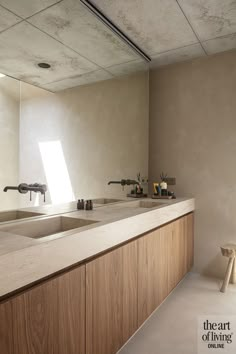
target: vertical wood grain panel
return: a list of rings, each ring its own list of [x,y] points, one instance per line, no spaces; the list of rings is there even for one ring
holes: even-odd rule
[[[179,283],[186,273],[187,271],[187,240],[186,233],[187,231],[186,226],[187,226],[186,222],[186,218],[185,216],[177,220],[178,222],[178,232],[177,236],[179,248],[178,253],[178,262],[179,270],[177,278],[177,283]]]
[[[10,301],[8,301],[0,304],[0,353],[7,354],[14,354],[13,349],[13,345],[12,341],[13,337],[12,318],[12,309]]]
[[[1,353],[8,354],[85,354],[85,265],[75,269],[37,286],[13,298],[6,303],[0,304],[0,335]]]
[[[129,339],[138,328],[137,298],[138,280],[138,263],[137,258],[138,254],[137,247],[137,240],[123,247],[123,281],[122,288],[123,286],[122,297],[123,301],[122,305],[123,307],[122,311],[123,315],[122,326],[122,345]]]
[[[58,318],[58,354],[85,354],[85,266],[74,269],[74,270],[63,275],[63,277],[57,277],[56,284],[58,291],[58,306],[57,310]]]
[[[194,260],[194,214],[192,213],[190,214],[188,214],[186,218],[187,218],[187,241],[188,245],[187,250],[188,256],[187,263],[188,271],[190,271],[193,266]]]
[[[168,238],[168,293],[170,293],[174,288],[178,282],[179,266],[179,259],[178,252],[179,254],[178,236],[177,238],[178,232],[178,223],[179,222],[175,221],[167,226],[171,227],[170,228],[170,231],[167,236]]]
[[[169,227],[167,226],[156,230],[148,234],[138,240],[138,316],[138,322],[140,326],[146,319],[161,303],[168,294],[168,257],[167,253],[168,249],[167,244],[167,234],[169,231]]]
[[[173,290],[174,288],[181,280],[188,271],[188,237],[189,237],[188,233],[187,216],[185,216],[176,220],[170,224],[172,229],[171,236],[169,237],[168,252],[168,284],[169,292]]]
[[[30,290],[17,297],[12,300],[13,314],[13,337],[14,353],[35,354],[43,353],[47,354],[51,353],[54,354],[57,349],[54,344],[57,332],[56,326],[58,325],[58,321],[53,321],[53,317],[57,307],[57,299],[56,292],[54,287],[55,285],[54,281],[50,281],[45,283]]]
[[[137,329],[137,242],[135,241],[128,244],[98,258],[86,264],[86,354],[112,354],[116,352]]]
[[[169,292],[168,289],[168,260],[169,240],[170,236],[171,238],[172,232],[172,226],[173,225],[169,224],[160,229],[160,250],[161,254],[160,261],[160,285],[159,289],[160,297],[161,302],[167,297]]]

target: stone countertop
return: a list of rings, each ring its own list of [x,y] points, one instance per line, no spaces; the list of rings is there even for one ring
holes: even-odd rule
[[[98,222],[91,225],[38,239],[17,235],[4,229],[6,225],[0,227],[0,300],[5,298],[68,268],[82,263],[108,250],[162,225],[186,214],[194,210],[195,204],[193,198],[180,198],[173,200],[154,200],[145,198],[145,202],[157,202],[161,204],[154,208],[148,208],[138,207],[139,200],[135,199],[131,201],[125,198],[121,203],[103,205],[91,211],[84,211],[84,210],[68,212],[59,215],[71,218],[92,220]],[[31,223],[35,220],[21,220],[13,225]],[[57,217],[51,215],[38,218],[37,221]],[[59,207],[60,210],[65,209]]]

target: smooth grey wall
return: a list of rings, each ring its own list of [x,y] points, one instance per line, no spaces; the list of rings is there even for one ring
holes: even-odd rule
[[[150,138],[149,175],[152,182],[158,180],[161,171],[166,171],[169,175],[177,177],[177,185],[175,189],[179,196],[191,195],[196,197],[195,248],[195,270],[204,273],[222,277],[228,260],[220,255],[220,245],[232,241],[236,243],[236,103],[236,52],[234,51],[206,58],[173,65],[152,71],[150,75]]]
[[[136,174],[140,171],[143,176],[147,176],[148,172],[149,88],[148,73],[146,72],[76,88],[71,89],[55,94],[38,89],[26,84],[22,84],[20,136],[20,179],[28,183],[36,182],[47,183],[45,172],[39,148],[39,142],[60,141],[75,198],[87,198],[109,196],[124,196],[131,189],[127,187],[123,192],[120,186],[107,186],[108,180],[119,180],[123,178],[136,178]],[[34,205],[35,200],[30,204],[27,197],[21,199],[21,206]],[[60,176],[60,171],[57,172],[55,167],[55,184]],[[63,191],[63,183],[58,190],[58,197]],[[47,202],[53,201],[49,194]]]
[[[0,77],[0,167],[0,210],[4,210],[16,208],[18,207],[19,197],[17,192],[11,191],[4,194],[3,189],[6,185],[17,185],[19,180],[19,125],[20,103],[20,85],[19,81],[6,76],[4,77]]]

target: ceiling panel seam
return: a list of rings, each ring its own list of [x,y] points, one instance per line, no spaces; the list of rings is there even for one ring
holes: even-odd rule
[[[63,1],[65,0],[60,0],[56,2],[55,3],[48,6],[39,11],[36,12],[29,16],[25,17],[23,17],[15,12],[14,12],[8,8],[1,4],[0,3],[0,7],[1,7],[8,11],[16,16],[17,16],[23,20],[29,19],[30,18],[50,8],[54,6]]]
[[[109,70],[112,68],[118,66],[129,64],[136,61],[137,60],[130,60],[132,61],[128,61],[123,63],[112,65],[106,68],[106,72],[111,75],[112,75],[113,78],[117,78],[119,76],[114,74]],[[134,73],[130,73],[128,74],[132,74]],[[147,62],[146,65],[148,66]]]
[[[64,81],[65,80],[70,79],[74,79],[94,73],[101,70],[106,71],[102,68],[98,70],[93,70],[85,73],[73,76],[71,76],[61,79],[57,80],[44,83],[43,82],[43,86],[44,86],[55,83]],[[111,75],[113,76],[111,77],[116,77],[108,71],[106,72]]]
[[[113,78],[117,77],[109,71],[108,68],[102,68],[102,69],[112,76]],[[121,63],[124,64],[126,63]]]
[[[231,32],[233,33],[228,34],[215,37],[210,38],[202,41],[201,43],[205,43],[212,40],[225,38],[236,35],[236,32]],[[235,49],[234,47],[233,49]]]
[[[173,48],[165,51],[152,53],[151,56],[154,56],[163,54],[170,53],[170,52],[185,48],[187,48],[195,45],[198,44],[202,44],[200,43],[199,42],[198,40],[196,43],[189,44],[184,46]]]
[[[50,8],[54,7],[54,6],[59,4],[60,3],[64,1],[65,0],[60,0],[54,3],[55,4],[50,5],[43,9],[31,15],[24,18],[24,20],[30,19],[30,18],[39,14],[49,9]]]
[[[180,9],[187,21],[193,32],[202,48],[205,54],[208,55],[205,49],[202,44],[200,39],[197,34],[190,21],[185,13],[178,0],[176,0],[176,2],[178,5]]]
[[[15,23],[12,25],[8,27],[1,31],[0,30],[0,35],[3,33],[16,26],[25,21],[23,20],[22,18],[19,22]]]
[[[7,11],[20,18],[23,20],[24,20],[24,18],[11,10],[5,7],[4,5],[0,4],[0,8],[1,7]]]
[[[134,60],[129,60],[123,63],[122,63],[111,65],[105,68],[108,70],[113,67],[116,66],[127,64],[137,62],[138,62],[142,59],[132,59]],[[145,63],[144,60],[143,63]]]

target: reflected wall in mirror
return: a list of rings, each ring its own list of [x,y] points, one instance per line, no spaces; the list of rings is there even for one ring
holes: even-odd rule
[[[7,194],[3,192],[3,188],[7,185],[17,185],[19,180],[19,125],[20,103],[20,82],[12,78],[0,74],[0,165],[0,186],[1,190],[0,205],[0,209],[9,209],[17,207],[19,202],[19,197],[18,193]]]
[[[5,185],[17,185],[21,183],[37,183],[47,184],[46,203],[59,204],[80,198],[125,197],[128,190],[122,191],[121,186],[108,186],[107,182],[112,179],[135,178],[138,172],[147,177],[148,168],[148,67],[144,59],[97,18],[78,0],[49,1],[40,2],[30,0],[7,1],[1,0],[0,6],[8,15],[8,21],[3,23],[0,16],[0,72],[9,76],[0,77],[0,162],[1,166],[0,181],[0,210],[15,209],[43,205],[43,197],[38,193],[34,193],[30,202],[28,194],[20,194],[16,191],[2,192]],[[38,67],[39,62],[49,64],[49,68]]]
[[[48,184],[47,202],[56,203],[63,203],[78,198],[89,198],[115,196],[125,196],[129,189],[122,190],[121,186],[108,186],[108,180],[127,178],[135,178],[139,171],[147,177],[148,162],[148,73],[144,72],[128,76],[74,88],[57,93],[52,93],[21,82],[20,151],[20,180],[28,182],[36,181]],[[20,206],[26,206],[28,202],[27,198],[22,197]],[[35,205],[43,200],[40,197],[38,201],[34,199]]]

